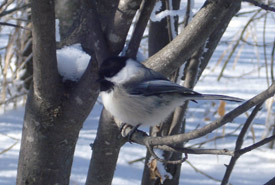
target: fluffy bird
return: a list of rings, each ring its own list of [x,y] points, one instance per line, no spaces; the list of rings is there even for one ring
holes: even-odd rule
[[[224,100],[238,102],[244,101],[242,99],[234,97],[212,94],[202,94],[189,89],[172,82],[159,73],[152,70],[135,60],[127,57],[112,57],[105,60],[102,64],[99,70],[99,79],[101,95],[104,106],[112,115],[124,123],[132,125],[135,129],[141,125],[148,126],[153,126],[162,122],[174,111],[176,107],[181,106],[187,100]]]

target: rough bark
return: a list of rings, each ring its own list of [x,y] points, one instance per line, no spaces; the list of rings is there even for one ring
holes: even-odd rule
[[[56,17],[59,21],[59,27],[60,39],[62,40],[67,37],[67,35],[73,24],[79,17],[81,2],[82,1],[76,0],[55,0],[55,9]]]
[[[48,101],[54,102],[57,95],[59,91],[60,83],[60,79],[58,74],[56,57],[55,25],[54,1],[50,0],[46,1],[31,1],[33,27],[32,31],[33,39],[33,60],[35,61],[33,64],[33,73],[34,93],[38,98],[42,98]],[[50,93],[48,93],[50,89],[54,90]]]
[[[138,50],[141,41],[149,19],[155,4],[156,0],[149,0],[151,1],[146,0],[148,1],[143,1],[143,4],[142,2],[140,10],[138,13],[137,17],[137,21],[134,27],[134,31],[133,32],[126,52],[126,56],[133,58],[137,58],[136,57]]]
[[[116,124],[115,125],[114,120],[110,125],[102,124],[108,122],[109,124],[109,120],[113,120],[113,117],[109,114],[105,114],[106,110],[104,108],[99,122],[98,134],[92,146],[93,154],[90,164],[88,175],[86,182],[86,185],[110,185],[112,181],[114,173],[116,166],[116,160],[118,156],[121,146],[125,143],[125,139],[123,139]]]
[[[107,35],[107,39],[110,52],[114,55],[118,55],[120,53],[124,46],[128,32],[132,23],[132,22],[137,10],[139,9],[141,2],[141,0],[123,0],[119,2],[118,9],[115,13],[115,15],[108,31]]]

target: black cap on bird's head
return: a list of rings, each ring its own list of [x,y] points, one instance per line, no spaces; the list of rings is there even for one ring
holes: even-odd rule
[[[104,79],[105,77],[110,78],[114,76],[124,67],[125,67],[126,63],[126,61],[130,58],[126,57],[120,57],[116,56],[114,57],[110,57],[104,60],[100,67],[98,74],[99,75],[99,79]]]
[[[110,57],[104,60],[99,69],[98,76],[98,81],[100,84],[100,91],[108,91],[112,89],[114,85],[113,83],[108,80],[106,80],[106,78],[110,78],[116,75],[126,64],[126,61],[130,58],[126,57],[122,57],[114,56],[115,57]]]

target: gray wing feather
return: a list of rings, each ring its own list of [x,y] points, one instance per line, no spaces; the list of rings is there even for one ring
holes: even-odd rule
[[[147,81],[129,86],[126,89],[129,94],[134,95],[141,95],[145,96],[158,95],[168,93],[175,93],[182,94],[185,98],[187,100],[191,100],[197,102],[194,100],[223,100],[237,102],[241,102],[244,100],[239,98],[228,96],[223,95],[207,94],[201,94],[184,87],[179,85],[175,83],[173,83],[167,80],[150,80],[152,81]]]
[[[147,68],[141,64],[140,65],[140,73],[132,79],[131,80],[130,78],[128,83],[124,84],[124,87],[129,94],[134,95],[141,95],[145,96],[158,95],[168,93],[176,93],[184,95],[185,99],[194,100],[192,101],[199,100],[225,100],[230,101],[239,102],[243,101],[243,99],[227,96],[219,95],[201,94],[172,82],[170,81],[165,77],[159,73]]]
[[[176,93],[190,95],[198,95],[200,94],[196,92],[184,87],[179,85],[175,83],[173,83],[167,80],[150,80],[152,81],[147,81],[140,83],[136,84],[132,84],[130,88],[129,86],[126,88],[128,92],[129,93],[133,95],[142,95],[146,96],[163,94],[164,93]]]

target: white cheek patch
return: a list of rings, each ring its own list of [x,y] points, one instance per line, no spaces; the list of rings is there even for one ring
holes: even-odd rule
[[[126,63],[126,66],[119,72],[114,76],[110,78],[106,78],[106,80],[110,81],[117,84],[122,84],[126,82],[130,79],[138,74],[140,69],[140,64],[136,62],[131,59],[128,59]]]

